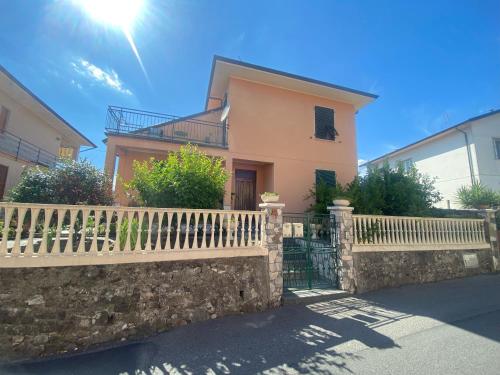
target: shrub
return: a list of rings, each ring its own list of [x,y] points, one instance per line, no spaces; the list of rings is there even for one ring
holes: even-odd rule
[[[111,181],[105,173],[94,166],[86,160],[80,161],[64,160],[59,163],[53,168],[34,167],[25,169],[22,174],[20,182],[9,192],[8,197],[10,201],[27,203],[68,204],[107,205],[113,204],[112,186]]]
[[[230,176],[223,166],[221,158],[212,158],[203,153],[196,146],[188,145],[180,148],[178,152],[172,153],[164,160],[151,159],[143,162],[134,161],[133,168],[133,178],[124,185],[131,197],[146,206],[155,207],[212,208],[218,208],[222,206],[225,184]]]
[[[345,198],[350,200],[356,214],[391,215],[399,216],[403,215],[416,216],[422,215],[442,198],[434,186],[434,181],[430,178],[421,174],[414,168],[408,170],[399,165],[395,168],[390,168],[387,163],[381,168],[370,168],[365,176],[358,176],[350,183],[345,186],[338,184],[334,187],[330,187],[320,184],[314,187],[308,196],[314,198],[315,202],[311,205],[310,210],[319,213],[326,213],[326,207],[335,199]]]
[[[463,186],[458,189],[457,193],[457,197],[459,202],[463,208],[487,208],[495,206],[500,205],[500,193],[496,192],[480,183],[475,182],[470,186]]]

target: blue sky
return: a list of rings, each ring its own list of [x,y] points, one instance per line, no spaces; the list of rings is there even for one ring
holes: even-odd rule
[[[123,32],[95,21],[74,1],[0,0],[2,15],[0,25],[0,63],[67,120],[97,144],[99,148],[82,154],[99,166],[103,165],[106,146],[102,143],[107,105],[116,105],[180,115],[186,115],[203,109],[213,54],[217,54],[378,94],[380,98],[357,114],[359,159],[370,159],[431,134],[468,118],[500,107],[500,1],[494,1],[294,1],[257,1],[145,0],[144,7],[133,28],[132,35],[149,78],[148,82]]]

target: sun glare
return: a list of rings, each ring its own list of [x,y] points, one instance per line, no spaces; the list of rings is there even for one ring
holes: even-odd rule
[[[79,4],[92,19],[102,24],[120,28],[125,31],[129,31],[133,25],[142,8],[144,0],[79,0]]]

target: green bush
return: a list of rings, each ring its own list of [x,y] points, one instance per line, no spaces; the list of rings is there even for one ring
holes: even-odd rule
[[[440,193],[436,191],[433,180],[426,176],[419,173],[416,168],[406,169],[401,165],[391,169],[387,163],[381,168],[372,168],[368,170],[366,175],[357,177],[350,183],[345,186],[338,184],[334,187],[322,186],[315,186],[314,191],[307,196],[315,199],[309,210],[316,212],[326,212],[326,207],[335,199],[345,198],[351,201],[355,213],[362,214],[403,216],[401,215],[416,216],[421,216],[437,202],[441,199]]]
[[[139,232],[140,232],[141,243],[141,247],[144,248],[147,238],[148,233],[147,230],[147,222],[143,222],[141,230],[139,231],[139,224],[138,219],[135,217],[132,219],[130,231],[130,243],[131,249],[135,248],[137,240],[139,237]],[[129,220],[126,217],[122,222],[120,226],[120,240],[119,238],[120,246],[120,250],[123,250],[125,247],[128,231]]]
[[[8,193],[8,200],[16,202],[31,203],[62,204],[113,205],[112,185],[110,179],[105,173],[94,166],[86,160],[80,161],[65,160],[57,164],[54,168],[33,167],[25,169],[22,174],[20,182]]]
[[[463,186],[458,189],[457,193],[457,197],[459,202],[463,208],[473,208],[477,209],[482,208],[487,208],[495,206],[500,205],[500,193],[496,192],[480,183],[475,182],[470,186]]]
[[[161,207],[206,208],[221,208],[225,184],[230,176],[223,166],[221,158],[212,158],[203,153],[196,146],[188,145],[180,148],[178,152],[172,153],[164,160],[151,159],[143,162],[134,161],[133,168],[133,178],[124,185],[131,197],[143,205],[150,207]]]

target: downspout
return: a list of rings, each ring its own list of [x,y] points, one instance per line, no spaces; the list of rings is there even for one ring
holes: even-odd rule
[[[468,161],[470,174],[471,178],[471,183],[474,184],[475,184],[476,180],[475,179],[472,161],[472,156],[470,148],[470,145],[467,133],[461,129],[457,127],[458,128],[454,128],[463,134],[464,134],[465,141],[467,152]]]

